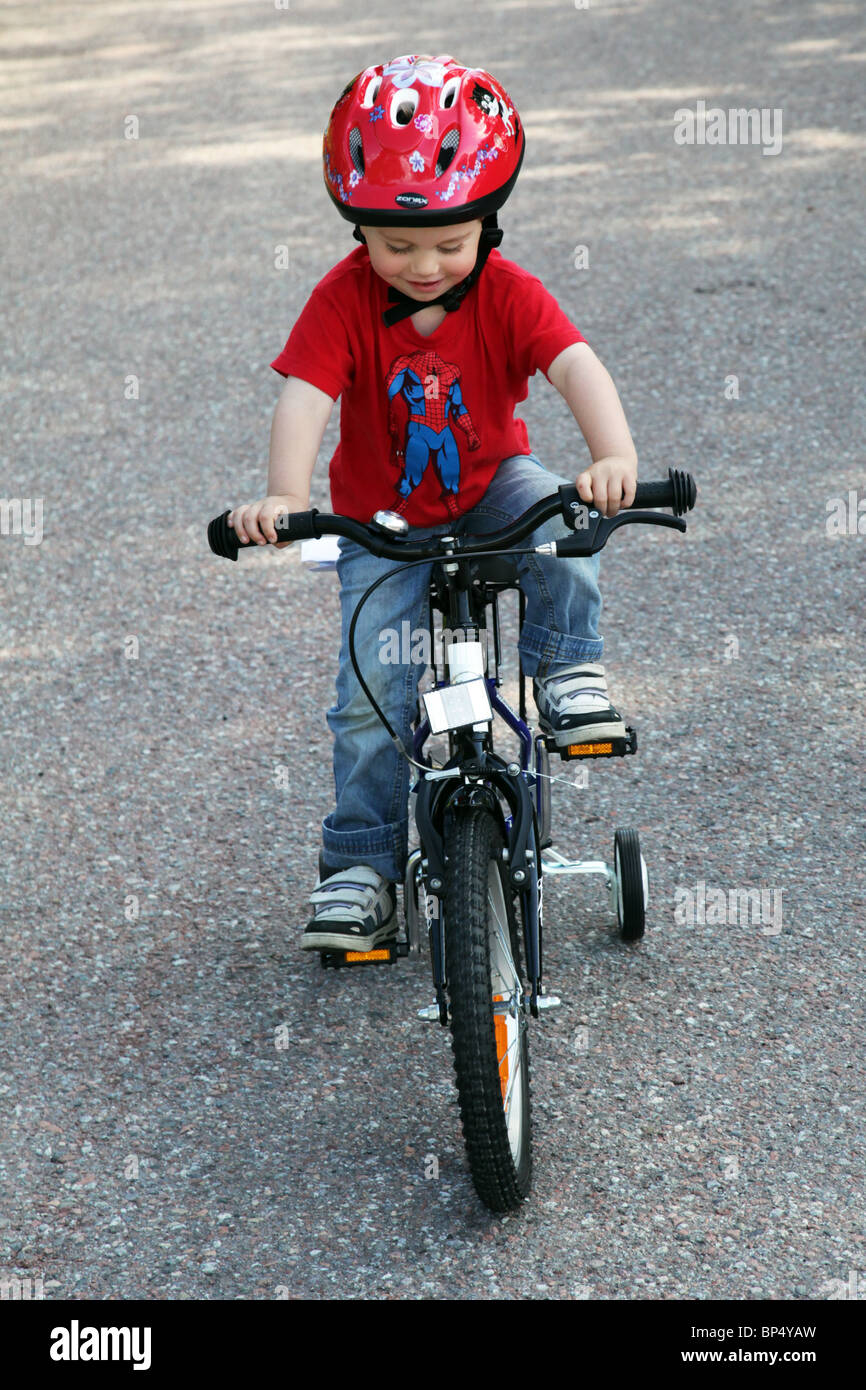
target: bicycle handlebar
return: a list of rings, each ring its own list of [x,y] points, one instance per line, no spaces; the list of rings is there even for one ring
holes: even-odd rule
[[[433,536],[417,542],[395,538],[377,527],[340,515],[319,513],[317,509],[278,515],[273,523],[281,542],[318,538],[328,534],[348,537],[379,557],[397,560],[441,559],[447,552],[444,543],[456,557],[465,552],[476,554],[505,548],[521,541],[545,521],[559,512],[573,534],[539,548],[546,553],[560,555],[588,555],[602,549],[612,531],[629,522],[643,522],[687,530],[681,515],[695,506],[696,486],[690,473],[670,468],[667,481],[638,483],[634,503],[608,518],[581,500],[575,485],[563,485],[555,492],[539,501],[509,525],[495,533]],[[208,524],[208,540],[212,552],[235,562],[242,547],[228,521],[228,510]],[[673,511],[673,517],[639,509],[665,506]]]

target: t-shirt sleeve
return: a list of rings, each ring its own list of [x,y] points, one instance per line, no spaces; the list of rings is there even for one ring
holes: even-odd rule
[[[529,377],[539,370],[545,373],[558,355],[569,345],[587,341],[582,334],[563,311],[554,297],[536,276],[527,275],[514,282],[511,293],[511,323],[514,358],[520,374]]]
[[[320,283],[313,291],[292,329],[284,348],[271,364],[272,368],[282,375],[299,377],[317,387],[336,400],[352,381],[354,365],[346,324],[332,293]]]

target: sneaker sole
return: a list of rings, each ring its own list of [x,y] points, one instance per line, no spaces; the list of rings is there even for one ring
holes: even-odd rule
[[[300,950],[325,950],[369,952],[396,938],[397,934],[397,926],[393,920],[389,923],[384,925],[371,934],[357,935],[345,935],[336,930],[323,929],[319,931],[305,930],[300,942]]]
[[[552,730],[539,720],[539,728],[545,736],[553,739],[557,747],[561,747],[573,744],[625,739],[628,737],[624,723],[601,723],[588,726],[576,726],[572,729]]]

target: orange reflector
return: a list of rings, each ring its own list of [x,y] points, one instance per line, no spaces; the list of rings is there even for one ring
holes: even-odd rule
[[[499,1067],[501,1092],[504,1103],[506,1098],[508,1085],[508,1059],[507,1024],[506,1016],[499,1014],[494,1014],[494,1020],[495,1042]],[[502,1002],[504,995],[493,996],[494,1002]]]
[[[568,754],[575,756],[612,753],[613,749],[612,742],[600,742],[598,743],[586,743],[569,745],[567,749]]]
[[[366,952],[348,951],[345,952],[345,960],[348,962],[359,962],[383,960],[390,960],[390,949],[378,949]]]

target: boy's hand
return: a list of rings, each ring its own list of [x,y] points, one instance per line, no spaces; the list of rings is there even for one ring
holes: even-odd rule
[[[274,523],[274,519],[278,514],[305,511],[309,509],[309,503],[288,495],[282,496],[271,496],[256,502],[239,506],[229,514],[228,523],[235,531],[240,544],[246,544],[253,541],[259,544],[275,543],[276,548],[285,548],[291,541],[278,541]]]
[[[635,461],[629,458],[612,455],[597,460],[576,478],[576,486],[580,497],[586,504],[592,504],[606,516],[613,516],[623,507],[629,507],[634,501],[637,479],[637,466]]]

